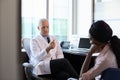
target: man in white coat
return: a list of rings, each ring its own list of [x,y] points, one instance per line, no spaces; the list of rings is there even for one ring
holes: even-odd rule
[[[34,66],[33,73],[37,75],[46,75],[51,74],[58,80],[67,80],[67,78],[72,77],[78,78],[78,75],[74,70],[70,63],[65,59],[64,60],[64,56],[61,48],[59,43],[55,37],[51,35],[49,35],[49,23],[47,19],[41,19],[39,23],[38,29],[40,32],[40,34],[36,36],[31,40],[30,44],[31,52],[30,61],[33,65]],[[67,68],[67,69],[65,68],[66,66]]]

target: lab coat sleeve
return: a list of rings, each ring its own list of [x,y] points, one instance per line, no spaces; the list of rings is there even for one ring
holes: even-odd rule
[[[36,41],[38,40],[32,39],[30,43],[31,53],[31,57],[35,57],[33,58],[36,59],[39,61],[43,60],[46,56],[50,56],[48,53],[47,55],[46,48],[42,49],[40,47],[38,44],[40,44]]]

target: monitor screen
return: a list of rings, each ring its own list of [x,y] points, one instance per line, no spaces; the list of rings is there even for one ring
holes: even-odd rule
[[[90,43],[89,38],[80,38],[78,48],[90,48],[91,44]]]

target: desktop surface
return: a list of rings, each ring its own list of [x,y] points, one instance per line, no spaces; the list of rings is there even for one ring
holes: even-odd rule
[[[82,48],[79,48],[75,49],[63,49],[64,54],[65,53],[68,53],[78,55],[85,55],[90,51],[87,49]]]
[[[81,55],[86,56],[90,50],[91,49],[83,48],[78,48],[74,49],[62,49],[64,54],[65,53],[76,55]],[[99,55],[99,53],[95,53],[91,56],[95,56],[95,57]]]

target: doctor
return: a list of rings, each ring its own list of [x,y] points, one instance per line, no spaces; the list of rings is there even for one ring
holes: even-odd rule
[[[71,65],[68,61],[69,60],[64,59],[64,56],[61,48],[58,41],[57,40],[54,36],[50,35],[49,34],[49,24],[47,19],[41,19],[39,23],[38,29],[40,32],[40,34],[36,36],[32,39],[30,43],[31,53],[30,61],[33,65],[34,66],[33,73],[39,76],[43,75],[47,75],[52,74],[52,76],[58,80],[66,80],[70,77],[78,78],[78,74],[75,71]]]

